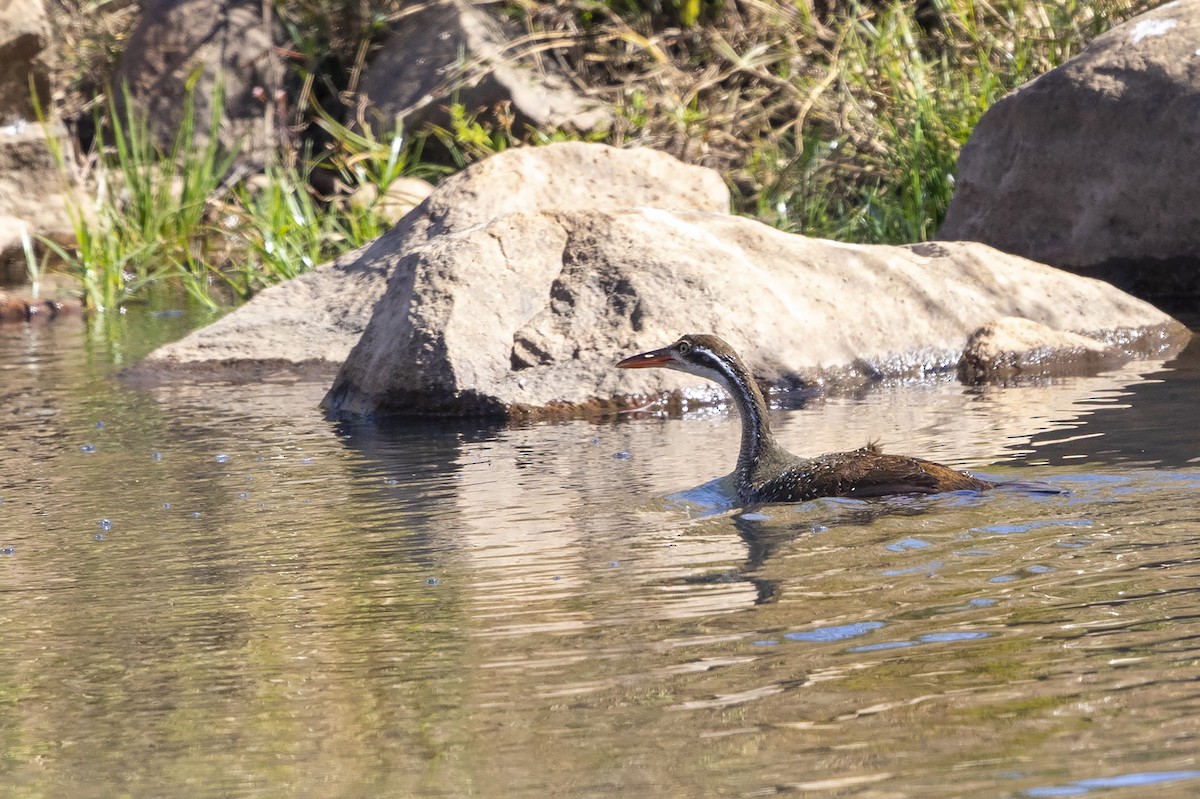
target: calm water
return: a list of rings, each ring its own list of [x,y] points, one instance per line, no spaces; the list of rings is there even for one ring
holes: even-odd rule
[[[1012,492],[730,509],[711,480],[731,468],[738,429],[725,412],[508,428],[432,424],[385,428],[329,423],[315,408],[326,386],[283,381],[254,386],[131,387],[108,377],[114,368],[186,328],[186,318],[130,318],[123,346],[112,349],[73,327],[0,329],[0,737],[2,797],[517,797],[584,796],[1127,797],[1200,795],[1200,424],[1200,346],[1176,360],[1035,388],[968,390],[950,383],[888,388],[776,414],[781,440],[807,455],[877,439],[887,448],[941,459],[1000,478],[1043,481],[1070,494]]]

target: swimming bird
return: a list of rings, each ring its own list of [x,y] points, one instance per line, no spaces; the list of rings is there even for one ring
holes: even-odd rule
[[[725,341],[713,335],[693,334],[684,336],[670,346],[626,358],[615,365],[626,369],[664,367],[710,379],[721,385],[730,394],[742,422],[740,451],[733,476],[739,499],[746,504],[807,501],[820,497],[873,497],[897,494],[929,494],[961,490],[984,490],[995,485],[941,464],[917,458],[883,453],[874,443],[850,452],[824,454],[814,458],[802,458],[785,450],[770,431],[766,399],[743,361]]]

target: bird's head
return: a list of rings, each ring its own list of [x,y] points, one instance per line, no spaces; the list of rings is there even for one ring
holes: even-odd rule
[[[633,369],[657,367],[673,369],[713,380],[727,386],[731,383],[731,374],[746,371],[735,351],[729,345],[717,336],[704,334],[690,334],[684,336],[669,346],[625,358],[615,365],[619,368]]]

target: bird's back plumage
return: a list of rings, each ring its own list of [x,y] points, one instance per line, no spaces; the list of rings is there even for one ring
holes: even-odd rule
[[[929,494],[961,490],[979,490],[990,488],[991,484],[937,463],[913,457],[885,453],[873,444],[850,452],[829,453],[813,458],[802,458],[780,449],[780,454],[768,458],[753,469],[738,488],[743,499],[756,502],[791,502],[806,501],[820,497],[849,497],[864,498],[906,493]]]

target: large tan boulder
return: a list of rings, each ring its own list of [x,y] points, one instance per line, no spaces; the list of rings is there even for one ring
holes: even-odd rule
[[[248,303],[215,323],[155,351],[137,367],[139,372],[184,371],[233,377],[258,375],[269,366],[331,375],[338,369],[362,334],[404,251],[420,243],[461,232],[514,213],[558,209],[586,211],[615,210],[638,205],[727,213],[730,191],[715,171],[686,165],[665,154],[646,149],[621,150],[601,145],[562,143],[541,148],[508,150],[442,182],[437,190],[379,240],[284,284],[265,290]]]
[[[792,235],[727,213],[728,191],[717,174],[653,152],[574,143],[508,151],[449,179],[387,234],[355,253],[266,292],[216,323],[152,353],[135,371],[254,377],[269,368],[340,370],[324,404],[334,413],[522,413],[531,409],[617,408],[677,390],[695,396],[714,396],[706,382],[668,371],[618,371],[612,365],[622,355],[668,343],[683,332],[717,332],[744,352],[769,382],[866,380],[954,372],[972,333],[991,321],[1015,316],[1103,341],[1117,360],[1136,354],[1164,354],[1181,346],[1187,331],[1170,317],[1112,287],[974,244],[947,243],[897,247],[850,245]]]
[[[843,244],[784,233],[752,220],[714,213],[638,208],[621,211],[533,211],[506,215],[479,226],[433,237],[404,251],[368,327],[343,366],[323,404],[335,414],[443,413],[520,413],[530,409],[615,407],[670,393],[709,395],[710,382],[667,370],[621,371],[612,368],[617,357],[666,344],[685,332],[716,332],[748,356],[767,383],[918,376],[955,369],[970,335],[987,321],[1017,315],[1053,329],[1119,341],[1122,353],[1157,353],[1185,342],[1187,330],[1162,312],[1108,285],[970,243],[898,247]]]
[[[1146,13],[1098,37],[1076,57],[995,103],[980,121],[962,151],[958,165],[956,191],[938,239],[979,241],[1035,260],[1107,278],[1143,296],[1163,297],[1200,294],[1200,216],[1200,182],[1190,179],[1200,163],[1195,143],[1200,137],[1200,71],[1195,68],[1200,47],[1200,0],[1178,0]]]

